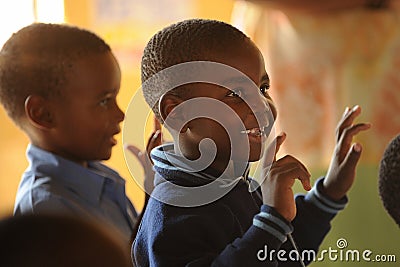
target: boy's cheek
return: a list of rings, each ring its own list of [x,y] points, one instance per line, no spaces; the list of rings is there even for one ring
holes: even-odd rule
[[[271,112],[273,116],[274,120],[276,120],[278,115],[278,111],[276,107],[272,101],[270,102],[268,102]]]

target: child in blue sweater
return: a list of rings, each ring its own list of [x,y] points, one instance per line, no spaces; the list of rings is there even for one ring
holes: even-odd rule
[[[355,169],[362,150],[360,143],[352,144],[352,138],[361,131],[369,129],[370,125],[364,123],[352,124],[361,111],[358,106],[346,110],[338,124],[337,143],[328,172],[311,189],[309,172],[301,162],[291,155],[276,159],[276,153],[287,136],[283,133],[278,135],[272,145],[265,149],[267,136],[272,134],[272,124],[278,113],[268,92],[270,83],[261,53],[252,41],[236,28],[222,22],[210,20],[193,19],[180,22],[169,26],[155,34],[147,44],[142,60],[142,86],[144,97],[159,120],[163,122],[173,137],[173,143],[156,147],[151,154],[155,171],[155,186],[142,219],[133,247],[133,261],[136,266],[298,266],[300,262],[289,259],[288,254],[293,249],[293,243],[297,243],[299,249],[316,251],[330,228],[330,222],[337,213],[344,208],[347,201],[346,194],[352,185],[355,177]],[[258,183],[248,177],[249,163],[260,160],[264,163],[264,180]],[[295,179],[299,179],[305,190],[310,190],[308,194],[294,197],[292,189]],[[283,250],[279,253],[266,253]]]

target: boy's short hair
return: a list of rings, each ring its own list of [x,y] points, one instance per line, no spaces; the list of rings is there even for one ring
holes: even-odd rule
[[[229,45],[243,43],[250,40],[244,33],[231,25],[220,21],[201,19],[190,19],[173,24],[163,29],[155,34],[146,45],[142,59],[141,66],[141,78],[143,85],[142,90],[146,101],[151,107],[154,113],[161,123],[163,121],[158,109],[158,95],[159,88],[153,84],[146,86],[145,82],[152,76],[165,69],[180,63],[195,61],[212,61],[214,55],[224,52]],[[182,97],[187,91],[187,87],[182,86],[173,91]]]
[[[379,176],[379,192],[380,196],[385,208],[389,214],[395,221],[400,228],[400,134],[393,139],[391,141],[386,148],[380,163]]]
[[[121,242],[122,238],[118,232],[97,222],[60,214],[52,214],[30,214],[8,217],[0,220],[0,254],[2,261],[2,266],[29,266],[33,267],[40,266],[78,266],[82,267],[91,266],[131,266],[129,254],[129,248]]]
[[[21,126],[20,119],[24,114],[24,105],[26,98],[30,95],[38,95],[47,98],[60,95],[68,80],[67,76],[69,71],[73,68],[76,61],[85,56],[97,53],[103,53],[111,50],[108,44],[94,33],[71,25],[61,24],[34,23],[21,29],[17,32],[13,34],[5,44],[0,52],[0,101],[10,117],[17,125]]]

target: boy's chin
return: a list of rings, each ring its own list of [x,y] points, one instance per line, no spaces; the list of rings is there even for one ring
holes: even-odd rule
[[[110,159],[112,157],[110,156],[106,156],[108,157],[104,157],[100,159],[98,160],[100,161],[106,161]]]
[[[247,155],[247,158],[246,155],[238,155],[238,156],[233,158],[234,161],[245,162],[255,162],[260,160],[262,156],[259,152],[257,153],[250,153],[250,155]]]
[[[260,160],[261,159],[261,155],[260,154],[256,154],[258,155],[251,156],[251,154],[248,160],[248,162],[255,162]]]
[[[249,159],[248,161],[251,162],[259,161],[262,158],[263,154],[263,150],[261,146],[250,150]]]
[[[98,156],[100,157],[97,157],[97,160],[100,161],[105,161],[110,159],[111,157],[111,150],[108,152],[106,152],[101,155]]]

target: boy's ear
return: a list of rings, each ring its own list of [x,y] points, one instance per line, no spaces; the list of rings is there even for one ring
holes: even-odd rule
[[[159,108],[160,114],[162,118],[165,123],[165,125],[177,131],[184,132],[186,131],[187,125],[183,126],[181,125],[185,123],[184,121],[184,117],[185,117],[182,111],[182,109],[176,109],[177,106],[183,102],[183,101],[180,97],[173,95],[169,94],[165,94],[160,98],[159,103]]]
[[[54,127],[54,123],[52,114],[46,99],[40,96],[36,95],[31,95],[26,98],[25,103],[25,113],[28,120],[34,127],[41,129],[46,130],[50,129]]]

